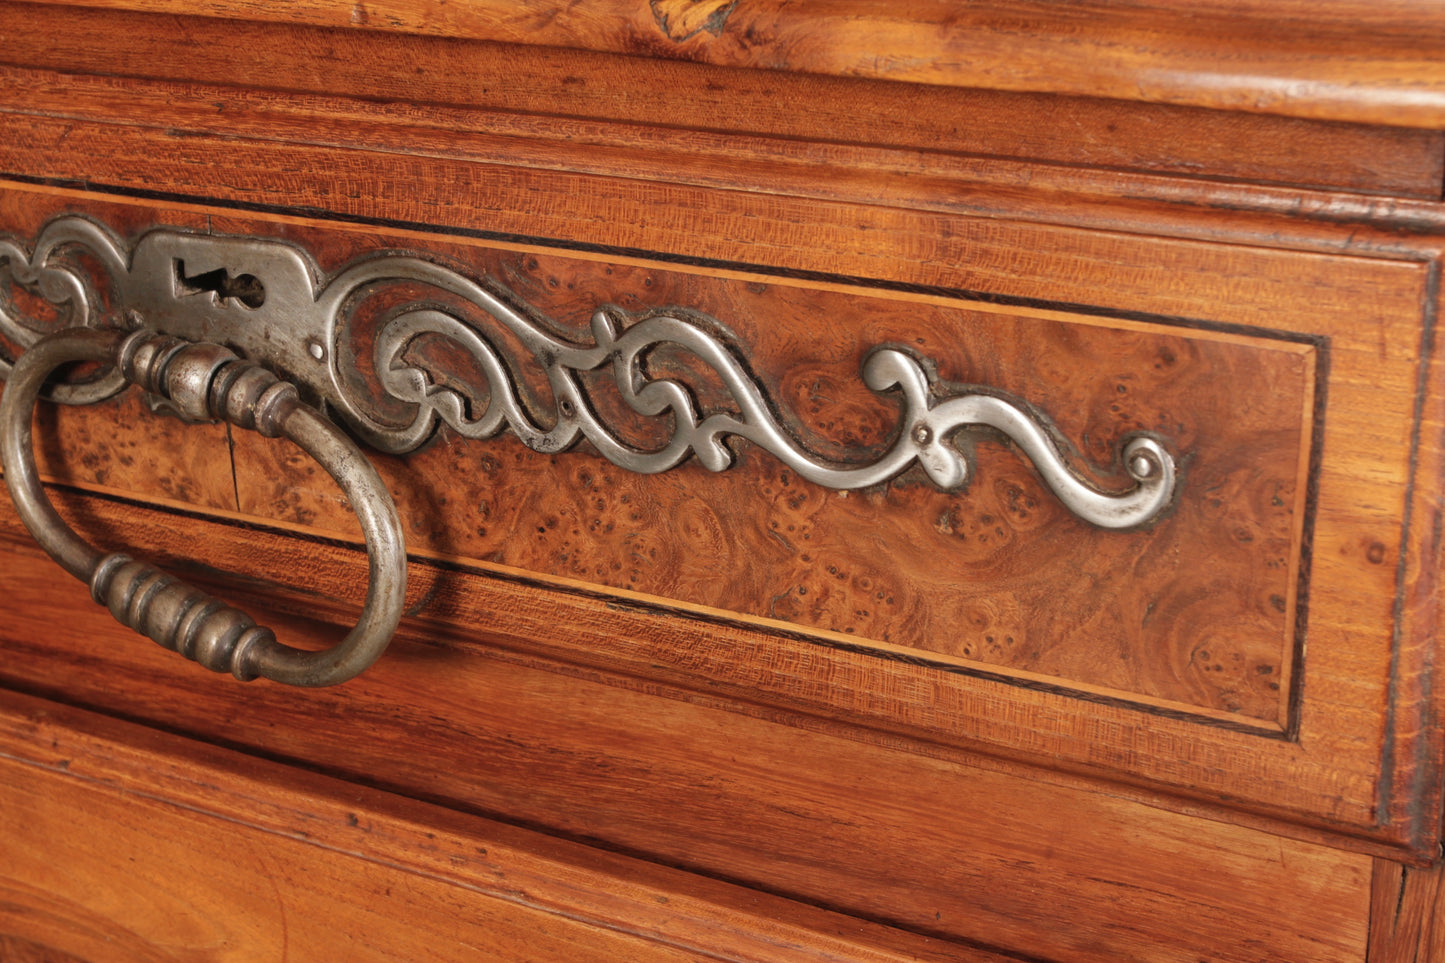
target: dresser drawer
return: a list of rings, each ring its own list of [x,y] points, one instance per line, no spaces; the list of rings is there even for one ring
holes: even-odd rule
[[[547,656],[854,723],[908,737],[1114,779],[1410,849],[1433,846],[1432,807],[1406,722],[1421,699],[1409,673],[1412,578],[1434,543],[1411,522],[1413,473],[1430,464],[1419,419],[1431,413],[1425,338],[1432,274],[1425,263],[1101,235],[1122,295],[1070,306],[746,266],[631,256],[395,228],[171,206],[16,186],[5,203],[37,232],[47,219],[77,214],[95,224],[187,226],[203,215],[211,236],[265,238],[318,264],[318,302],[344,304],[331,334],[341,418],[377,445],[410,452],[378,459],[414,554],[445,561],[475,591],[418,595],[409,617],[464,635],[470,625]],[[340,300],[350,265],[395,251],[421,251],[448,276],[472,279],[565,343],[595,345],[599,308],[620,333],[660,316],[685,318],[748,374],[784,440],[773,447],[731,439],[728,470],[693,459],[670,471],[603,458],[594,446],[612,438],[635,451],[662,451],[682,433],[674,415],[644,418],[625,405],[618,381],[674,379],[695,391],[699,413],[747,419],[734,375],[679,344],[659,340],[622,376],[602,365],[576,375],[599,431],[576,452],[533,452],[511,437],[484,439],[487,412],[507,402],[485,379],[490,350],[499,353],[540,426],[558,420],[557,373],[484,309],[439,282],[378,276]],[[343,539],[355,524],[324,472],[296,451],[235,430],[228,445],[168,428],[163,470],[124,439],[137,402],[126,398],[60,415],[46,471],[69,484],[180,501]],[[972,459],[967,483],[945,491],[914,460],[891,480],[834,490],[800,475],[882,462],[924,413],[864,385],[865,360],[880,347],[905,351],[933,381],[934,400],[972,391],[1011,401],[1055,438],[1070,471],[1104,494],[1132,488],[1121,453],[1132,436],[1154,438],[1178,468],[1174,497],[1151,516],[1118,529],[1074,514],[1019,445],[996,430],[961,429],[950,441]],[[426,308],[403,353],[382,345],[417,303]],[[129,227],[134,277],[148,269],[152,244]],[[1153,296],[1130,291],[1166,263],[1179,265]],[[259,324],[258,310],[231,299],[213,314]],[[1161,313],[1213,297],[1213,317]],[[1072,277],[1085,265],[1058,254],[1046,273]]]

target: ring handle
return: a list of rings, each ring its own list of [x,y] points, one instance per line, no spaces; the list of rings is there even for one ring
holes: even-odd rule
[[[320,413],[300,399],[295,386],[218,344],[192,342],[143,330],[129,333],[112,329],[73,328],[51,334],[32,345],[15,364],[0,402],[0,460],[18,515],[41,547],[69,573],[90,586],[92,596],[123,624],[214,671],[228,671],[243,681],[263,677],[285,684],[314,688],[348,681],[371,665],[386,648],[403,614],[406,577],[405,543],[394,503],[377,472],[353,441]],[[102,553],[79,537],[58,515],[40,486],[33,453],[32,411],[45,380],[62,364],[92,361],[117,368],[127,381],[171,401],[183,415],[196,420],[220,419],[269,437],[286,437],[312,456],[337,481],[360,520],[368,552],[369,587],[357,625],[337,645],[322,651],[301,650],[280,643],[271,630],[256,623],[249,615],[126,555]]]

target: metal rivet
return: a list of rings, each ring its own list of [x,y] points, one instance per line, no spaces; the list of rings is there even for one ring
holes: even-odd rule
[[[920,445],[927,445],[933,440],[933,432],[926,424],[918,424],[913,431],[913,438],[916,443]]]
[[[326,360],[326,349],[319,341],[312,339],[308,339],[307,344],[307,350],[310,356],[318,362]]]
[[[1130,472],[1133,477],[1140,480],[1151,478],[1158,472],[1159,466],[1155,458],[1145,452],[1137,452],[1130,463]]]

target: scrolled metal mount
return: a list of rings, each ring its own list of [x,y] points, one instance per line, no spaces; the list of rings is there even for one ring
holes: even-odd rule
[[[1120,490],[1107,491],[1071,468],[1052,425],[1034,407],[992,391],[951,386],[936,380],[926,360],[885,345],[868,353],[861,374],[872,391],[901,397],[900,422],[889,450],[868,463],[834,463],[811,452],[785,427],[776,405],[744,362],[745,351],[712,318],[684,308],[631,312],[605,305],[592,315],[590,341],[560,336],[562,330],[493,279],[476,280],[427,258],[392,250],[363,257],[327,279],[304,249],[279,240],[154,229],[126,243],[89,218],[63,215],[48,224],[28,253],[19,242],[0,240],[0,295],[6,275],[68,314],[73,324],[100,325],[106,313],[86,274],[67,265],[66,251],[83,250],[108,276],[111,314],[138,314],[154,330],[194,340],[224,342],[240,354],[283,373],[359,438],[382,451],[403,454],[425,443],[443,422],[463,438],[486,439],[508,430],[534,451],[558,453],[585,439],[606,459],[632,472],[662,472],[694,455],[702,466],[718,472],[733,464],[729,438],[745,438],[814,483],[840,490],[886,483],[917,462],[933,485],[949,491],[965,484],[973,470],[962,434],[987,428],[1007,436],[1069,511],[1100,528],[1127,529],[1152,524],[1173,502],[1179,482],[1176,463],[1163,440],[1143,432],[1123,439],[1118,456],[1129,484]],[[589,396],[588,375],[610,369],[620,398],[637,414],[656,419],[668,436],[657,448],[639,449],[603,420]],[[664,345],[690,354],[713,372],[732,404],[701,412],[687,383],[649,376],[645,359]],[[357,351],[357,305],[395,285],[429,289],[439,296],[393,307],[371,339],[371,352]],[[413,345],[440,338],[468,359],[472,376],[440,375],[413,357]],[[83,404],[119,390],[124,384],[117,374],[90,384],[56,389],[56,400]],[[22,318],[0,299],[0,333],[23,346],[34,341],[43,325]],[[543,374],[552,398],[540,399],[523,387],[525,370]],[[374,377],[349,367],[369,354]]]
[[[299,398],[295,387],[224,347],[139,330],[130,334],[114,329],[66,329],[38,340],[16,362],[0,404],[0,459],[18,515],[42,548],[68,572],[89,585],[94,601],[107,606],[119,622],[214,671],[228,671],[243,681],[259,677],[297,686],[325,686],[347,681],[372,664],[389,643],[403,612],[406,576],[403,536],[394,505],[380,478],[352,440]],[[304,651],[281,644],[270,629],[258,625],[247,614],[124,554],[104,554],[80,538],[59,516],[41,489],[33,456],[31,413],[47,377],[63,364],[87,361],[111,366],[123,380],[163,397],[192,420],[222,419],[265,436],[288,438],[317,460],[340,485],[359,517],[368,549],[370,584],[359,622],[337,645],[323,651]]]

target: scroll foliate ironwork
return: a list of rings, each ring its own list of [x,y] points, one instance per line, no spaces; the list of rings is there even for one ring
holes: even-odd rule
[[[693,456],[708,469],[721,472],[734,462],[728,439],[747,439],[816,484],[841,490],[885,483],[917,462],[933,485],[949,491],[967,483],[973,467],[958,434],[988,428],[1008,436],[1066,508],[1101,528],[1130,528],[1150,523],[1171,504],[1179,480],[1174,459],[1160,440],[1142,433],[1126,439],[1119,455],[1132,484],[1125,491],[1103,491],[1072,470],[1048,421],[1029,406],[992,391],[951,387],[935,378],[927,361],[893,345],[870,350],[861,371],[866,386],[881,395],[895,393],[902,403],[899,427],[888,450],[867,463],[841,463],[819,458],[789,432],[735,343],[712,318],[681,307],[635,313],[608,304],[595,309],[587,341],[569,339],[496,281],[480,281],[423,256],[388,250],[366,256],[327,279],[303,249],[279,240],[154,229],[127,243],[90,219],[66,215],[49,223],[28,251],[16,241],[0,241],[0,281],[19,286],[54,306],[70,325],[106,325],[135,316],[156,332],[223,344],[299,383],[362,440],[384,451],[403,454],[423,444],[443,422],[463,438],[486,439],[508,430],[533,450],[555,454],[584,439],[613,464],[635,472],[660,473]],[[398,284],[420,285],[469,308],[462,312],[431,299],[417,299],[393,309],[375,336],[373,363],[387,403],[410,413],[397,421],[382,417],[342,369],[355,305],[376,292]],[[629,443],[598,414],[583,377],[609,370],[622,399],[636,413],[671,427],[664,443],[649,449]],[[663,344],[681,349],[711,369],[732,402],[728,410],[700,410],[693,391],[677,378],[649,378],[643,359]],[[486,384],[471,386],[445,382],[409,358],[408,347],[424,337],[444,337],[470,357]],[[36,340],[47,326],[27,318],[8,299],[0,304],[0,333],[22,347]],[[550,385],[552,410],[540,411],[536,398],[524,399],[516,372],[534,365]],[[57,400],[83,404],[122,389],[122,381],[110,375],[92,384],[63,389]],[[67,253],[86,253],[109,279],[108,311],[86,272]]]

